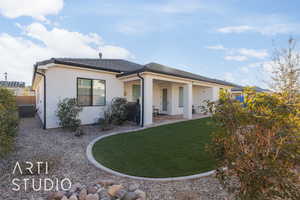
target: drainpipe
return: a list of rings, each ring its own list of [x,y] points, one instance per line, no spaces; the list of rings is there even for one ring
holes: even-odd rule
[[[144,78],[139,74],[141,73],[137,73],[137,75],[142,81],[142,99],[141,103],[142,105],[141,120],[141,125],[143,128],[144,124]]]
[[[43,129],[46,129],[46,78],[45,74],[41,73],[36,71],[36,73],[42,76],[43,76],[44,84],[44,98],[43,96],[44,100],[44,106],[43,104],[44,108],[44,114],[43,119],[44,117]]]

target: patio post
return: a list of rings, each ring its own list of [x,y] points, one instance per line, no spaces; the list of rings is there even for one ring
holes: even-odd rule
[[[218,101],[219,99],[219,87],[213,87],[212,90],[212,101]]]
[[[148,125],[152,124],[153,120],[152,117],[153,119],[153,79],[152,77],[148,75],[144,75],[144,111],[144,125]]]
[[[184,118],[191,119],[192,119],[192,83],[188,83],[184,85]]]

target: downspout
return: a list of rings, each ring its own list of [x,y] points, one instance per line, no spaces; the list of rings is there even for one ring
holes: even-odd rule
[[[44,98],[43,96],[44,100],[44,106],[43,104],[44,108],[44,114],[43,119],[44,117],[43,129],[46,129],[46,78],[45,74],[41,73],[37,71],[36,72],[36,73],[42,76],[43,76],[44,84]]]
[[[144,78],[139,74],[141,73],[137,73],[137,75],[142,81],[142,99],[141,103],[142,105],[141,120],[141,125],[143,128],[144,124]]]

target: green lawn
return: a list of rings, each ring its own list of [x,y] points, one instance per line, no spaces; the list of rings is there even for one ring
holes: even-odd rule
[[[215,128],[214,124],[210,118],[199,119],[151,128],[140,131],[117,135],[105,138],[97,142],[93,148],[93,154],[96,160],[105,166],[112,169],[129,175],[160,178],[165,177],[174,177],[190,175],[208,171],[214,168],[215,161],[204,148],[211,140],[210,135]]]

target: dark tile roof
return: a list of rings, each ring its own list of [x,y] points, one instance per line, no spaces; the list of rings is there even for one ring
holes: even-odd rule
[[[206,77],[196,74],[173,68],[163,65],[156,63],[149,63],[144,66],[144,68],[135,71],[124,73],[121,75],[119,76],[124,76],[140,72],[148,71],[149,72],[159,73],[184,78],[201,81],[219,84],[222,85],[226,85],[236,87],[238,87],[238,85],[229,82],[216,79],[214,79]]]
[[[145,71],[153,72],[158,73],[175,76],[185,78],[218,84],[231,86],[238,87],[238,85],[225,81],[210,78],[202,76],[188,72],[173,68],[169,67],[156,63],[151,63],[144,65],[142,65],[128,61],[120,59],[92,59],[70,58],[51,58],[51,59],[39,62],[35,65],[35,71],[38,66],[52,63],[69,65],[94,69],[110,71],[120,73],[122,73],[118,76],[123,76],[132,74]]]
[[[261,88],[256,86],[254,86],[253,89],[257,92],[270,92],[270,90]],[[232,88],[231,91],[236,92],[242,92],[243,91],[245,87],[234,87],[236,88]]]
[[[149,71],[171,75],[179,77],[191,79],[201,81],[219,84],[224,85],[236,86],[238,85],[229,82],[210,78],[196,74],[181,70],[173,68],[156,63],[150,63],[146,65],[147,70]]]
[[[25,82],[11,81],[0,81],[0,87],[16,88],[24,88],[25,86]]]
[[[143,65],[142,65],[125,60],[119,59],[91,59],[71,58],[51,58],[53,59],[42,61],[43,62],[38,62],[37,65],[43,65],[52,63],[61,64],[71,65],[81,67],[96,69],[122,73],[120,72],[127,72],[139,69],[143,67]]]

